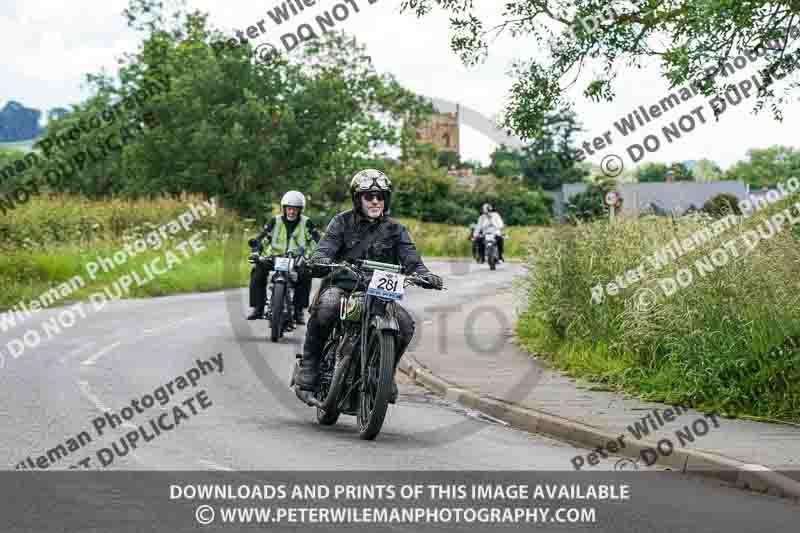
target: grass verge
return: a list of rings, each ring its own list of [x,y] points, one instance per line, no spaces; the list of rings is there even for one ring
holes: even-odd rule
[[[676,224],[664,219],[633,220],[611,226],[605,221],[532,233],[528,274],[523,286],[529,305],[517,323],[517,335],[528,350],[546,353],[555,366],[574,376],[605,384],[610,389],[630,392],[648,400],[699,408],[732,416],[744,415],[795,422],[800,421],[800,254],[800,243],[788,223],[770,237],[768,223],[775,221],[775,215],[790,206],[789,199],[740,220],[732,228],[675,259],[659,263],[652,254],[675,239],[682,243],[709,222],[691,221]],[[605,292],[602,303],[593,303],[591,292],[644,263],[645,279],[620,288],[614,297]],[[756,238],[757,245],[747,252],[746,238]],[[791,209],[795,217],[800,216],[796,207]]]

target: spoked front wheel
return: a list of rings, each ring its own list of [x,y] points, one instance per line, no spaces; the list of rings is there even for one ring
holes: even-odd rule
[[[316,396],[319,401],[323,403],[325,402],[329,394],[338,394],[339,389],[336,372],[331,380],[322,379],[319,391]],[[329,411],[324,411],[318,407],[316,411],[317,420],[321,425],[328,426],[334,425],[338,420],[340,414],[334,403],[334,407]],[[336,342],[337,338],[333,336],[333,341],[329,340],[323,353],[322,372],[327,373],[328,369],[324,368],[328,361],[335,360],[335,351],[337,346]]]
[[[271,316],[270,320],[271,330],[271,342],[277,342],[284,330],[283,324],[285,319],[284,314],[284,299],[286,287],[283,283],[276,283],[274,286],[271,301]]]
[[[366,375],[361,378],[365,380],[365,389],[361,396],[358,417],[360,437],[365,440],[373,440],[380,431],[385,417],[392,391],[392,382],[394,370],[395,350],[395,337],[393,332],[373,330],[369,338],[367,353]]]

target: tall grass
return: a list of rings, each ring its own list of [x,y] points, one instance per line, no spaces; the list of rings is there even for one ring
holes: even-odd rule
[[[557,365],[575,375],[606,383],[614,388],[635,392],[648,399],[730,413],[800,421],[800,351],[793,347],[800,328],[800,244],[793,231],[785,228],[769,240],[759,242],[754,250],[701,277],[694,263],[727,241],[759,227],[767,217],[789,205],[786,200],[739,222],[738,226],[656,271],[647,264],[646,279],[621,290],[617,296],[606,296],[601,304],[592,303],[592,287],[608,282],[647,261],[645,257],[677,237],[680,241],[702,227],[703,221],[675,224],[664,219],[633,220],[611,226],[606,222],[559,228],[555,239],[551,232],[533,232],[530,244],[532,253],[525,285],[529,306],[518,324],[518,335],[529,348],[550,353]],[[676,277],[679,269],[688,269],[694,274],[691,284],[666,297],[657,280]]]
[[[199,204],[204,200],[198,196],[185,196],[181,198],[133,201],[115,200],[93,201],[74,196],[37,197],[14,210],[13,215],[0,219],[0,309],[7,309],[21,301],[29,301],[78,274],[88,285],[71,294],[69,300],[84,298],[123,275],[133,271],[144,277],[143,265],[160,256],[198,231],[203,232],[202,244],[206,249],[187,259],[177,252],[183,262],[139,288],[135,283],[130,289],[130,297],[154,296],[183,292],[211,290],[241,286],[247,278],[248,264],[242,260],[238,276],[222,275],[226,244],[231,234],[255,234],[255,228],[249,227],[234,214],[219,207],[215,216],[204,216],[195,220],[188,231],[168,235],[168,241],[158,249],[150,247],[109,271],[100,271],[93,280],[87,271],[86,265],[103,257],[110,257],[127,243],[133,242],[188,210],[191,204]],[[245,244],[243,239],[241,243],[243,257]]]
[[[468,239],[471,231],[469,227],[423,222],[413,219],[402,218],[398,220],[405,225],[420,254],[424,256],[453,257],[472,257],[472,243]],[[504,254],[507,258],[524,257],[526,244],[533,227],[525,226],[508,227],[505,231]]]
[[[144,278],[143,266],[198,231],[204,232],[203,243],[207,249],[139,288],[135,283],[127,296],[134,297],[155,296],[247,286],[250,265],[244,260],[247,251],[246,240],[259,232],[251,221],[239,219],[234,213],[218,207],[216,217],[204,216],[194,221],[189,231],[171,235],[168,243],[157,250],[151,247],[108,272],[102,271],[92,280],[85,266],[101,257],[109,257],[130,243],[186,212],[191,204],[199,204],[204,200],[198,196],[135,201],[112,199],[96,201],[77,196],[38,196],[0,220],[0,309],[7,309],[22,301],[27,302],[79,274],[88,285],[70,294],[69,301],[85,298],[130,272],[136,272]],[[472,244],[467,240],[468,228],[421,222],[404,219],[422,255],[434,256],[470,257]],[[527,229],[511,228],[512,238],[507,241],[507,256],[514,256]],[[238,262],[231,273],[224,257],[233,249],[237,249]],[[241,239],[239,243],[229,247],[231,235]]]

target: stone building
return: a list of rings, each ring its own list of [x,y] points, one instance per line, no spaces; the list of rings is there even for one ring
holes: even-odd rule
[[[459,124],[460,112],[458,104],[455,113],[439,113],[432,115],[431,120],[420,125],[416,131],[416,139],[419,144],[432,144],[438,152],[447,151],[460,153],[460,145]]]

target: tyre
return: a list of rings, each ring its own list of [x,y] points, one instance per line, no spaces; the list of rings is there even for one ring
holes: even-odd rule
[[[386,413],[392,390],[392,382],[394,370],[395,348],[395,337],[393,332],[373,330],[368,341],[366,375],[361,378],[366,380],[365,392],[361,395],[358,417],[359,430],[361,439],[372,440],[377,436],[381,429]]]
[[[320,425],[327,426],[332,426],[337,422],[340,414],[336,409],[326,412],[317,407],[316,412],[317,421]],[[333,342],[329,341],[323,353],[323,360],[322,365],[326,365],[329,360],[335,361],[335,356],[331,353],[336,350],[337,345],[335,336]],[[324,379],[317,394],[317,399],[324,403],[334,383],[325,383]]]
[[[271,342],[277,342],[282,335],[284,327],[283,327],[285,318],[284,315],[285,310],[284,299],[286,287],[284,283],[275,283],[273,286],[273,291],[271,301],[272,306],[270,323],[271,327]]]
[[[488,260],[489,266],[492,271],[496,270],[497,259],[495,250],[493,250],[489,253]]]

